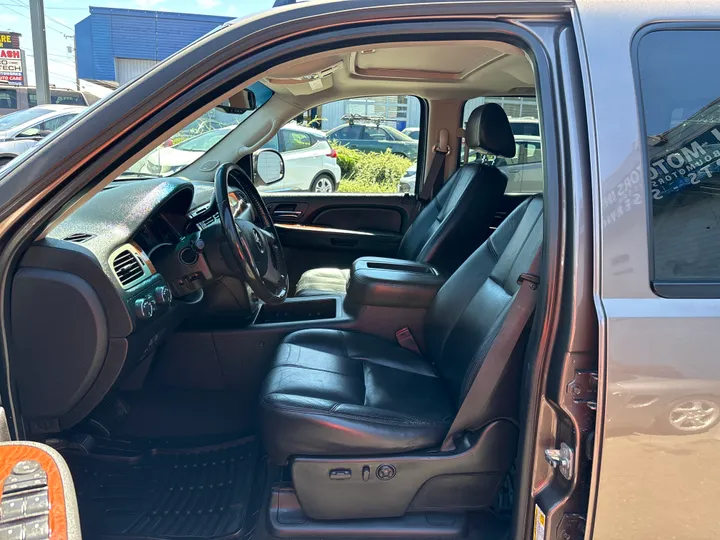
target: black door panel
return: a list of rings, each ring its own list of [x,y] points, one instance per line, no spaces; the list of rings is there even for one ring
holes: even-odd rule
[[[348,268],[357,257],[370,255],[392,257],[396,256],[402,235],[409,225],[410,215],[415,200],[408,195],[343,194],[321,195],[299,193],[282,195],[262,194],[276,224],[289,269],[291,282],[295,283],[303,272],[311,268],[326,267]]]
[[[312,221],[312,225],[341,228],[359,231],[383,231],[397,233],[401,233],[407,214],[395,208],[374,207],[364,208],[334,207],[320,210]]]

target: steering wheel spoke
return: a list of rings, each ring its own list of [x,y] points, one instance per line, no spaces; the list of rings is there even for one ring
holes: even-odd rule
[[[287,269],[282,248],[269,212],[252,181],[239,166],[231,163],[226,163],[219,167],[215,175],[215,194],[220,212],[220,222],[238,268],[239,276],[247,282],[259,298],[268,304],[278,304],[283,302],[287,296],[289,285]],[[232,180],[240,190],[252,210],[253,220],[244,219],[249,215],[243,211],[243,216],[234,216],[230,202],[228,184]]]
[[[270,245],[280,244],[279,243],[277,237],[271,232],[261,227],[257,227],[258,233],[262,235],[267,241]]]

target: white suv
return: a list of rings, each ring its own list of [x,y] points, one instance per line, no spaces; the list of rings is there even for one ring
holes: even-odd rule
[[[322,131],[301,126],[297,124],[288,124],[281,128],[278,133],[263,147],[271,148],[280,152],[285,162],[285,177],[280,181],[268,186],[258,186],[258,190],[262,192],[275,191],[307,191],[319,193],[330,193],[336,190],[341,177],[341,170],[337,162],[337,153],[329,144],[325,135]]]

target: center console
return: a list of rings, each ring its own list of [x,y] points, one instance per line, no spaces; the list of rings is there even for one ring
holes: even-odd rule
[[[378,306],[402,308],[428,308],[433,299],[445,280],[434,267],[426,264],[403,260],[375,257],[363,257],[356,260],[353,264],[347,289],[345,304],[349,310],[354,311],[363,306]]]
[[[445,279],[433,266],[404,260],[376,257],[362,257],[355,261],[352,268],[346,294],[329,294],[320,296],[287,298],[281,305],[258,304],[250,322],[233,328],[227,327],[197,332],[183,332],[173,335],[164,348],[154,373],[164,384],[177,387],[196,386],[200,380],[206,380],[209,387],[220,386],[254,394],[264,378],[268,367],[282,339],[292,332],[309,329],[332,329],[354,331],[373,335],[392,342],[398,342],[397,332],[405,329],[409,331],[420,351],[424,351],[424,327],[427,311]],[[202,351],[203,359],[208,357],[208,349],[215,352],[209,358],[217,362],[216,375],[212,374],[209,361],[197,362],[198,351]]]

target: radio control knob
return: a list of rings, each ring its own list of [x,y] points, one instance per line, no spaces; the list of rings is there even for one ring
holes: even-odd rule
[[[145,320],[151,318],[153,315],[155,310],[155,306],[150,298],[140,298],[135,301],[135,312],[138,319]]]
[[[168,305],[172,302],[173,298],[172,294],[170,290],[167,286],[162,285],[155,288],[154,292],[154,296],[155,302],[159,305]]]

